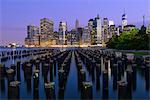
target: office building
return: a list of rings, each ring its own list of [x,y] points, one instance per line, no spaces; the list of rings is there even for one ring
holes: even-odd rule
[[[82,40],[82,45],[90,45],[91,41],[90,38],[91,40],[90,35],[90,33],[88,27],[87,26],[83,29]]]
[[[76,31],[78,27],[79,29],[79,23],[78,18],[75,23],[75,27]]]
[[[117,31],[117,27],[116,29],[115,25],[110,25],[109,30],[109,38],[108,39],[112,38],[113,35],[116,35]]]
[[[88,22],[88,27],[90,32],[91,38],[91,44],[94,45],[101,45],[102,41],[102,33],[101,20],[99,16],[99,15],[94,19],[90,19]]]
[[[54,24],[52,20],[49,20],[48,18],[44,18],[40,20],[40,32],[41,34],[46,35],[50,37],[53,35],[54,28]]]
[[[104,18],[103,21],[103,41],[104,43],[108,42],[110,36],[109,31],[109,22],[108,18]]]
[[[78,35],[77,31],[75,30],[77,29],[73,29],[69,32],[71,32],[71,36],[72,40],[71,38],[72,44],[72,45],[76,45],[79,44]]]
[[[60,44],[66,44],[66,39],[67,27],[67,23],[65,22],[60,22],[59,25],[59,36]]]
[[[122,31],[127,24],[127,16],[125,12],[122,16]]]
[[[83,29],[84,28],[81,27],[77,28],[77,35],[79,44],[81,45],[82,41]]]
[[[36,26],[32,25],[28,25],[27,28],[27,38],[31,38],[29,39],[33,38],[36,34],[39,34],[39,28]]]
[[[25,45],[30,46],[37,46],[39,42],[38,38],[39,32],[39,28],[36,26],[32,25],[28,25],[27,28],[27,37],[25,39]]]

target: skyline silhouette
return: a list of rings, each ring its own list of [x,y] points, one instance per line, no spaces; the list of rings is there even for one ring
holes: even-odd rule
[[[149,0],[131,0],[133,1],[127,0],[121,0],[123,1],[115,0],[100,0],[102,1],[96,0],[81,0],[83,1],[77,0],[26,0],[3,0],[0,2],[1,6],[1,17],[0,15],[1,22],[0,27],[1,25],[0,33],[1,39],[0,43],[3,44],[7,44],[11,42],[16,42],[20,44],[24,44],[24,38],[26,35],[26,26],[30,24],[34,25],[39,26],[40,22],[39,20],[44,17],[52,19],[54,22],[54,30],[57,31],[58,29],[58,25],[60,21],[64,21],[67,22],[68,28],[69,30],[75,27],[75,20],[78,19],[80,23],[80,26],[87,26],[87,23],[89,19],[95,17],[98,13],[102,19],[106,17],[110,20],[114,20],[114,21],[116,25],[120,25],[121,23],[121,17],[124,12],[124,8],[127,15],[129,24],[134,24],[138,26],[142,25],[142,18],[144,14],[145,16],[145,24],[148,25],[150,19],[148,19],[150,15],[148,10],[149,8],[149,4],[150,4]]]

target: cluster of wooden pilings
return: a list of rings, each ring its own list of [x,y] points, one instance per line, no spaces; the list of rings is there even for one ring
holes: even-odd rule
[[[83,67],[83,64],[81,59],[78,53],[76,51],[75,53],[75,58],[77,70],[78,80],[78,88],[81,92],[81,99],[92,99],[93,94],[92,93],[93,89],[92,91],[92,82],[86,80],[86,71]]]
[[[50,49],[39,49],[41,50],[22,51],[22,57],[32,56],[32,58],[25,62],[21,63],[21,61],[17,61],[17,64],[11,64],[9,68],[9,66],[5,67],[5,65],[0,64],[0,73],[1,87],[5,84],[4,82],[4,78],[6,77],[8,81],[8,98],[13,99],[18,99],[19,97],[19,86],[21,81],[20,74],[21,67],[24,73],[24,81],[26,82],[27,86],[27,91],[31,91],[32,87],[31,83],[33,79],[33,94],[35,99],[38,99],[39,94],[39,80],[40,70],[41,70],[44,81],[44,86],[46,94],[47,99],[53,99],[56,97],[55,94],[55,81],[54,79],[56,75],[56,70],[58,70],[59,82],[59,97],[62,98],[64,97],[64,92],[67,80],[67,77],[69,73],[70,68],[71,52],[69,51],[65,51],[61,52],[60,50]],[[9,58],[10,60],[9,56],[11,57],[9,54],[10,53],[2,52],[2,56],[1,61],[7,61]],[[20,56],[17,51],[15,54],[15,58],[21,57]],[[56,66],[58,62],[58,67],[56,67]],[[50,78],[49,80],[48,78],[48,74]],[[4,55],[5,53],[9,55]]]
[[[47,49],[41,48],[43,49],[19,49],[21,50],[17,49],[14,49],[3,51],[0,52],[0,62],[4,62],[8,60],[13,59],[21,58],[22,56],[22,58],[30,56],[34,56],[44,54],[47,52],[50,52],[48,51],[53,49]]]
[[[93,84],[96,80],[96,91],[100,90],[100,78],[102,77],[102,99],[108,99],[109,93],[109,75],[113,76],[113,90],[116,90],[118,93],[118,99],[127,99],[132,98],[132,93],[136,88],[137,66],[140,65],[144,73],[145,77],[146,85],[146,89],[149,90],[149,86],[150,82],[149,78],[150,66],[150,58],[148,57],[136,58],[133,54],[127,53],[123,53],[118,51],[114,51],[95,49],[83,49],[79,48],[74,50],[75,60],[77,70],[78,84],[78,89],[81,94],[81,99],[93,99]],[[55,91],[56,83],[55,84],[56,78],[54,77],[58,76],[58,98],[63,99],[70,69],[70,65],[72,56],[72,50],[61,51],[56,49],[28,49],[30,50],[9,51],[5,51],[1,52],[0,57],[1,62],[4,62],[10,59],[14,59],[24,57],[30,57],[32,58],[22,63],[19,59],[16,64],[11,64],[10,66],[6,66],[0,63],[0,73],[1,89],[4,89],[3,86],[5,83],[4,78],[7,78],[8,84],[8,98],[13,99],[18,99],[20,94],[19,87],[21,83],[21,79],[20,74],[23,69],[24,79],[27,85],[27,91],[29,91],[33,88],[33,95],[34,99],[39,99],[39,82],[42,80],[39,80],[40,72],[43,78],[45,94],[47,99],[56,99],[56,95]],[[89,74],[91,79],[89,81],[87,78]],[[33,87],[32,87],[31,83],[33,79]]]
[[[137,58],[132,54],[128,53],[124,53],[116,51],[101,50],[85,49],[77,49],[75,53],[76,58],[76,62],[78,73],[78,79],[79,84],[78,84],[81,89],[81,96],[83,99],[88,98],[92,98],[92,82],[94,82],[95,80],[95,71],[96,73],[96,82],[99,84],[99,79],[100,78],[102,72],[102,97],[103,99],[107,99],[109,94],[108,89],[109,74],[111,74],[113,78],[113,89],[118,91],[118,98],[121,99],[127,99],[132,98],[132,91],[135,91],[136,87],[137,63],[136,64]],[[142,63],[141,62],[142,67],[143,65],[142,70],[144,70],[145,76],[146,85],[146,89],[149,89],[149,85],[150,83],[148,77],[149,79],[150,71],[150,61],[149,57],[145,57]],[[86,69],[91,77],[91,81],[87,81],[86,78]],[[96,86],[98,90],[99,89],[99,85]],[[82,67],[85,66],[85,68]]]

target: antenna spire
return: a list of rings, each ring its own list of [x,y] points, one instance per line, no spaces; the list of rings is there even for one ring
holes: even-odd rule
[[[124,15],[125,13],[125,7],[124,9]]]
[[[143,15],[143,25],[145,25],[145,15]]]

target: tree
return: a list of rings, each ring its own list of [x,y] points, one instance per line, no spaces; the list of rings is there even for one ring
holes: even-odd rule
[[[141,29],[142,30],[134,29],[129,32],[124,32],[119,36],[113,36],[107,44],[107,46],[108,48],[121,49],[133,50],[133,49],[137,50],[144,49],[150,49],[149,45],[150,41],[149,38],[150,40],[150,35],[148,34],[146,34],[146,30],[144,26],[142,26]]]

